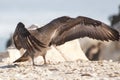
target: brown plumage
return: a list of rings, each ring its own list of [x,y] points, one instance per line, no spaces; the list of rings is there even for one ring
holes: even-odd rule
[[[87,37],[88,37],[99,40],[106,41],[113,40],[111,41],[119,40],[119,33],[115,30],[111,28],[107,25],[99,21],[89,18],[80,16],[76,18],[72,18],[65,16],[61,17],[60,17],[56,19],[55,19],[46,25],[40,28],[38,28],[34,30],[28,30],[25,28],[23,23],[18,23],[17,27],[14,33],[13,37],[15,44],[16,48],[20,50],[22,48],[26,49],[26,52],[17,60],[14,62],[19,62],[29,60],[27,59],[32,58],[33,64],[34,66],[34,57],[37,57],[39,55],[43,56],[44,62],[45,64],[46,62],[46,61],[45,57],[47,49],[52,45],[61,45],[68,41],[73,40],[78,38]]]

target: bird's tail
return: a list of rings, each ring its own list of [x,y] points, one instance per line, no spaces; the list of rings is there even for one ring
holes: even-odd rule
[[[13,62],[13,63],[18,62],[24,62],[30,60],[30,58],[28,52],[25,52],[22,56]]]
[[[16,60],[12,63],[20,62],[24,62],[30,60],[27,58],[20,58]]]

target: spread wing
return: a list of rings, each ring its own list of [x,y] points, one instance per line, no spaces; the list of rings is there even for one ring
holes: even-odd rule
[[[13,37],[14,43],[17,49],[19,49],[23,48],[30,52],[35,52],[35,50],[39,50],[40,52],[40,48],[38,47],[44,47],[44,44],[35,38],[35,37],[31,35],[29,31],[25,28],[24,24],[20,22],[20,24],[19,22],[13,35]]]
[[[90,18],[80,16],[78,17],[77,18],[72,20],[68,22],[64,25],[58,28],[56,32],[56,35],[55,35],[50,43],[50,45],[54,44],[56,45],[60,45],[68,41],[73,40],[77,38],[88,37],[95,39],[104,41],[105,39],[105,41],[112,40],[112,41],[119,40],[119,35],[118,31],[115,30],[111,28],[107,25],[101,22]]]

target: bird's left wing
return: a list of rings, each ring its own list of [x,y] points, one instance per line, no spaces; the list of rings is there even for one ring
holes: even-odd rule
[[[72,20],[68,22],[64,25],[58,28],[60,29],[56,30],[56,35],[55,35],[50,43],[50,45],[54,44],[56,45],[60,45],[68,41],[73,40],[77,38],[85,37],[89,37],[95,39],[104,41],[105,39],[105,41],[112,40],[112,41],[119,40],[119,35],[118,31],[115,30],[111,28],[107,25],[101,22],[90,18],[80,16],[78,17],[77,18]]]

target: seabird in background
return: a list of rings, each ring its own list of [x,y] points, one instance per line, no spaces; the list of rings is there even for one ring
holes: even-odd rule
[[[96,44],[98,45],[93,45],[87,49],[86,53],[85,54],[89,60],[94,61],[95,61],[99,60],[101,49],[101,47],[102,43],[100,42],[98,43]]]
[[[29,60],[30,57],[32,60],[33,65],[35,65],[34,61],[34,57],[36,57],[40,55],[42,56],[44,60],[44,64],[46,64],[46,60],[45,57],[47,50],[51,45],[55,45],[58,46],[64,44],[65,42],[73,40],[78,38],[87,37],[99,40],[106,41],[112,40],[113,41],[118,41],[119,39],[119,35],[118,31],[115,30],[110,27],[102,22],[87,17],[79,16],[75,18],[72,18],[67,16],[64,16],[57,18],[52,21],[44,26],[40,28],[38,28],[34,30],[28,30],[24,27],[26,26],[21,22],[18,23],[14,33],[13,38],[16,48],[20,50],[21,49],[25,49],[26,51],[20,58],[15,61],[16,62],[21,62]]]

